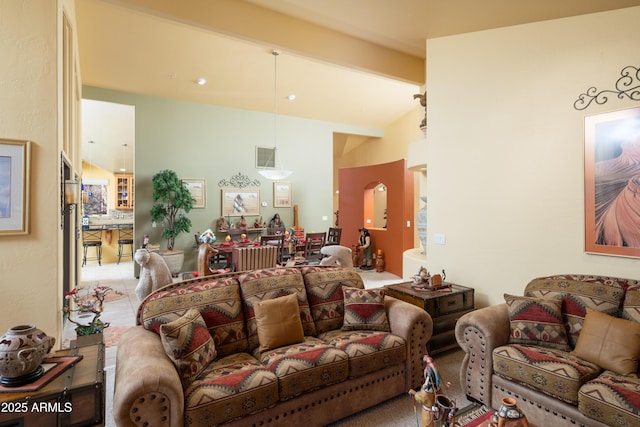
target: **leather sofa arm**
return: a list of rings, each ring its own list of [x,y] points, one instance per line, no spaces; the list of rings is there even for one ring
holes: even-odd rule
[[[433,332],[433,321],[429,314],[421,308],[387,295],[385,298],[385,306],[392,333],[405,339],[407,343],[407,368],[405,382],[407,385],[407,391],[420,386],[424,381],[423,372],[424,368],[423,363],[423,357],[427,352],[427,344],[431,337]]]
[[[139,326],[135,326],[126,331],[119,340],[117,352],[117,360],[115,376],[115,391],[113,401],[113,413],[116,424],[120,427],[158,426],[163,427],[184,426],[184,395],[180,379],[173,363],[166,354],[159,336],[153,332],[146,330]]]
[[[463,390],[469,398],[480,402],[491,407],[492,378],[493,370],[493,349],[508,343],[510,331],[509,317],[506,303],[493,306],[479,309],[463,315],[456,323],[455,332],[457,342],[465,353],[460,371],[460,382]]]

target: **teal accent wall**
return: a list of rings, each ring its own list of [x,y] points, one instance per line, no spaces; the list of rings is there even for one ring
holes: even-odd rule
[[[268,203],[260,212],[266,223],[277,211],[288,227],[293,225],[293,207],[273,209],[273,183],[260,175],[255,167],[255,146],[273,147],[273,114],[140,95],[85,86],[83,90],[83,98],[131,105],[135,106],[135,206],[134,213],[136,242],[140,242],[142,234],[148,233],[152,243],[161,244],[161,250],[166,249],[166,241],[160,238],[161,227],[152,228],[149,216],[152,200],[151,177],[162,169],[174,169],[180,178],[206,179],[206,209],[193,209],[189,214],[193,224],[191,234],[178,236],[175,248],[186,250],[184,271],[196,270],[196,249],[193,234],[208,228],[215,229],[215,220],[221,216],[221,188],[218,184],[221,179],[228,180],[239,173],[253,180],[258,179],[261,185],[251,189],[260,189],[261,202]],[[333,223],[333,132],[382,137],[382,130],[283,116],[278,116],[278,167],[295,171],[286,181],[292,183],[292,203],[299,206],[299,225],[307,231],[326,231]],[[251,224],[255,217],[248,217],[247,221]]]

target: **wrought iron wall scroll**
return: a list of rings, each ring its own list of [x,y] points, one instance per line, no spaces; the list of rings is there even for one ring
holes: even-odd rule
[[[608,95],[615,95],[620,99],[627,98],[636,101],[640,101],[640,68],[632,66],[626,66],[621,71],[621,77],[615,82],[615,89],[611,89],[598,91],[596,87],[591,87],[584,93],[582,93],[574,103],[574,108],[578,110],[585,110],[593,101],[600,106],[608,101]]]
[[[256,179],[252,180],[251,181],[247,175],[244,175],[239,172],[238,174],[232,176],[230,180],[223,179],[218,182],[218,187],[223,187],[244,188],[252,186],[260,186],[261,182]]]

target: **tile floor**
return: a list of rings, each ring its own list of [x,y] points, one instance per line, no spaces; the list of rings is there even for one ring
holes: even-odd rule
[[[92,262],[82,267],[82,283],[86,288],[100,285],[107,285],[126,294],[124,298],[113,301],[107,302],[101,320],[109,322],[111,327],[126,326],[135,326],[135,316],[139,303],[134,291],[139,281],[134,277],[134,266],[133,261],[123,261],[119,264],[113,263],[100,265]],[[111,427],[115,426],[112,414],[112,405],[117,346],[107,347],[105,353],[106,391],[106,427]],[[384,286],[390,284],[402,282],[402,278],[388,272],[382,272],[358,270],[362,277],[366,288],[372,288]],[[67,341],[75,338],[74,326],[71,322],[67,322],[63,338]]]

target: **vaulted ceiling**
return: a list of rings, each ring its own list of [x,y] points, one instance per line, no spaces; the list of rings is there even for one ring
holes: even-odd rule
[[[426,39],[640,5],[640,0],[455,0],[322,0],[79,0],[76,4],[82,83],[86,85],[135,93],[265,112],[274,112],[274,48],[281,52],[277,60],[278,114],[383,129],[418,106],[412,95],[421,92],[425,81]],[[83,151],[88,153],[87,140],[94,140],[93,155],[100,159],[113,151],[119,155],[104,169],[118,170],[122,161],[122,138],[111,143],[104,129],[95,134],[83,133]],[[206,85],[195,84],[198,78],[207,79]],[[286,100],[289,94],[297,95],[294,101]]]

